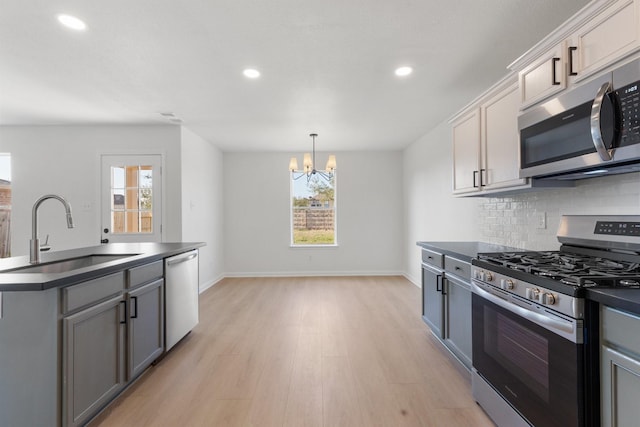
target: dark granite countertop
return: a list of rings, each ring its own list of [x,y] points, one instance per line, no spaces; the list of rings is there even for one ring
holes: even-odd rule
[[[467,242],[463,241],[459,242],[455,241],[442,242],[420,241],[415,244],[423,248],[441,253],[445,255],[470,263],[472,259],[476,257],[478,253],[493,252],[504,252],[523,251],[523,249],[516,248],[494,244],[474,241]]]
[[[40,265],[67,259],[84,257],[90,255],[132,255],[118,259],[61,273],[36,273],[12,272],[12,270],[31,266],[28,256],[24,256],[0,259],[0,291],[38,291],[67,286],[99,277],[158,260],[204,246],[202,242],[177,242],[173,243],[114,243],[103,245],[41,254],[41,260]]]
[[[616,288],[587,288],[586,297],[590,300],[615,308],[616,308],[640,315],[640,289]]]

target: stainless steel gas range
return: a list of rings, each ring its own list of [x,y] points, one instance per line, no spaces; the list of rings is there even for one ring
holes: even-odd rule
[[[559,251],[492,253],[479,254],[472,262],[472,322],[473,356],[472,386],[474,397],[499,426],[556,426],[560,427],[599,425],[598,317],[596,304],[585,299],[586,289],[593,287],[620,287],[640,289],[640,216],[563,216],[557,236],[562,245]]]

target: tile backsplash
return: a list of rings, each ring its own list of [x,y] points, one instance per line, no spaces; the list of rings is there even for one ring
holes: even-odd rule
[[[577,181],[575,187],[569,188],[543,190],[500,197],[484,199],[479,208],[479,222],[483,241],[532,250],[549,250],[556,249],[561,245],[557,242],[556,235],[561,215],[570,214],[605,214],[609,215],[624,214],[640,215],[640,172],[600,178],[595,178]],[[547,223],[543,229],[541,222]]]

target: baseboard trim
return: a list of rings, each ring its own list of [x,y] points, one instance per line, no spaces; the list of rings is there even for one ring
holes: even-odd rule
[[[339,271],[335,272],[319,271],[290,271],[288,272],[242,272],[226,273],[223,277],[235,278],[268,277],[320,277],[325,276],[329,277],[346,276],[404,276],[403,272],[393,271],[381,271],[377,272],[373,271]]]
[[[200,285],[199,290],[199,294],[201,294],[214,286],[226,278],[249,278],[272,277],[334,277],[367,276],[388,277],[401,276],[419,288],[421,288],[420,282],[416,281],[412,277],[405,273],[399,272],[391,272],[385,271],[381,272],[361,271],[339,272],[332,272],[320,271],[318,272],[253,272],[249,273],[245,272],[228,273],[220,275],[216,278],[212,280]]]
[[[221,275],[216,278],[206,283],[199,286],[199,294],[201,294],[218,283],[226,277],[223,275]]]
[[[422,287],[420,279],[416,280],[416,278],[406,273],[403,273],[402,276],[410,282],[412,283],[419,288],[421,288]]]

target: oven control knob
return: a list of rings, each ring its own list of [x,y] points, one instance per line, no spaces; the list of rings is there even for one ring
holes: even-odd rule
[[[493,281],[493,276],[491,272],[486,272],[486,281],[490,282]]]
[[[510,279],[501,279],[501,288],[504,290],[510,290],[514,289],[514,282]]]
[[[555,296],[553,294],[549,293],[544,293],[542,296],[542,303],[547,305],[551,305],[555,304],[556,300]]]
[[[538,300],[540,292],[539,289],[535,288],[526,288],[526,298],[532,300]]]

